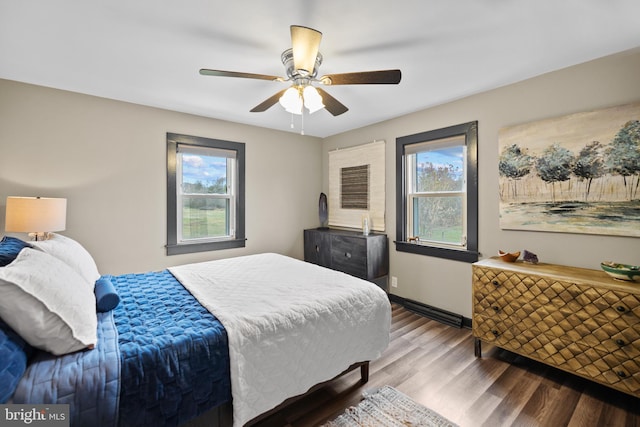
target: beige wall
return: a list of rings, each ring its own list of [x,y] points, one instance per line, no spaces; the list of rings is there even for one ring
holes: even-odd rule
[[[605,260],[640,264],[640,239],[633,238],[555,233],[508,231],[499,229],[498,210],[498,130],[502,127],[566,114],[622,104],[640,100],[640,49],[569,68],[388,121],[328,138],[323,141],[323,189],[328,189],[327,167],[328,151],[340,147],[351,146],[382,139],[386,140],[386,229],[391,242],[395,237],[395,138],[478,119],[479,139],[479,249],[483,257],[494,256],[499,249],[513,251],[527,249],[537,254],[542,262],[553,263],[599,269],[599,262]],[[471,317],[471,268],[469,264],[418,255],[396,252],[392,242],[390,248],[390,274],[397,277],[399,286],[391,289],[391,293]]]
[[[531,250],[544,262],[596,268],[603,259],[639,264],[640,239],[636,238],[500,230],[498,222],[497,130],[505,126],[640,100],[640,49],[580,65],[322,140],[315,138],[215,120],[8,81],[0,79],[0,223],[4,224],[4,206],[7,195],[68,197],[69,203],[66,235],[77,239],[93,253],[102,273],[116,274],[157,269],[170,265],[273,250],[302,259],[302,229],[318,225],[317,204],[319,191],[328,191],[327,160],[329,150],[385,139],[386,143],[386,227],[391,243],[395,237],[395,138],[474,120],[479,121],[479,246],[483,257],[493,256],[499,250]],[[168,257],[163,249],[166,242],[166,202],[165,135],[167,131],[247,143],[247,248]],[[398,252],[390,243],[390,274],[398,278],[399,287],[391,290],[395,294],[471,317],[470,264]]]
[[[62,233],[78,240],[93,254],[102,274],[116,274],[154,270],[177,264],[270,251],[303,258],[302,229],[318,225],[317,202],[321,187],[321,139],[210,119],[4,80],[0,80],[0,223],[3,230],[6,196],[33,196],[66,197],[68,201],[67,230]],[[247,174],[246,179],[246,248],[167,257],[165,253],[166,235],[166,131],[246,143]]]

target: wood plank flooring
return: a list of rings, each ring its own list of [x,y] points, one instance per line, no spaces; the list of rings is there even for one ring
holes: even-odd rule
[[[451,327],[415,314],[394,303],[390,345],[381,358],[371,363],[370,380],[363,386],[359,386],[359,371],[353,372],[260,422],[256,427],[312,427],[326,422],[360,401],[362,392],[367,389],[390,385],[463,427],[488,426],[568,426],[572,427],[609,426],[640,427],[640,399],[613,390],[545,365],[483,343],[483,358],[474,358],[473,338],[470,330]]]

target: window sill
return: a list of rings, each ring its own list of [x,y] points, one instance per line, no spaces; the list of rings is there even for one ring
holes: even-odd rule
[[[245,247],[245,243],[246,239],[238,239],[234,240],[228,240],[217,242],[196,243],[192,244],[166,245],[167,255],[175,255],[191,253],[210,251]]]
[[[479,253],[476,251],[452,249],[405,242],[403,241],[394,241],[397,251],[401,252],[405,252],[448,259],[458,261],[470,263],[477,262],[479,258]]]

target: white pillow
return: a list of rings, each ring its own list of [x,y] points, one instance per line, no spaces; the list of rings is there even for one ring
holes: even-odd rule
[[[59,355],[94,347],[97,342],[97,321],[95,296],[92,289],[86,286],[85,280],[64,262],[46,253],[26,247],[12,263],[0,269],[0,317],[26,341],[33,346]]]
[[[93,290],[95,283],[100,277],[95,261],[87,250],[78,242],[68,237],[53,233],[51,233],[48,240],[29,242],[35,247],[61,260],[67,264],[88,281]]]

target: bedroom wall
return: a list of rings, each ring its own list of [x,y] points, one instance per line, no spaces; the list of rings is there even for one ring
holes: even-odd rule
[[[640,238],[501,230],[499,226],[498,195],[498,130],[503,127],[567,114],[623,104],[640,100],[640,49],[630,51],[558,71],[381,123],[327,138],[323,142],[323,191],[328,191],[328,152],[334,149],[363,144],[375,140],[386,139],[386,231],[390,240],[390,275],[398,277],[398,288],[390,288],[393,294],[461,314],[467,317],[471,317],[471,264],[411,254],[396,252],[394,246],[396,217],[395,206],[395,138],[475,120],[479,121],[479,249],[483,258],[496,255],[499,249],[511,251],[526,249],[538,254],[540,260],[544,262],[598,269],[600,261],[611,260],[640,265]]]
[[[67,229],[62,233],[79,241],[93,254],[101,273],[110,274],[156,270],[172,265],[268,251],[282,253],[299,258],[303,258],[302,229],[318,225],[317,202],[321,187],[321,139],[211,119],[0,79],[0,236],[4,234],[6,196],[33,196],[66,197],[68,201]],[[167,257],[165,253],[166,235],[166,131],[246,143],[246,231],[246,248]],[[26,239],[26,235],[15,235]]]

